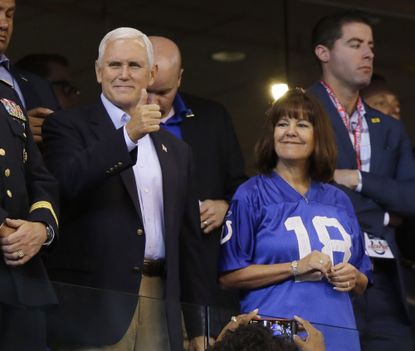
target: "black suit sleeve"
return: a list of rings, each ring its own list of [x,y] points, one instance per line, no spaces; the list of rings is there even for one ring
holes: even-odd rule
[[[396,138],[398,141],[394,149],[388,148],[387,150],[395,155],[394,159],[396,163],[394,169],[394,174],[390,176],[384,175],[379,175],[373,172],[362,172],[362,194],[374,200],[384,208],[387,212],[393,212],[404,215],[415,215],[415,159],[413,155],[411,143],[405,132],[402,123],[396,123],[396,127],[398,131]]]
[[[84,129],[90,127],[81,118],[77,119],[69,118],[65,111],[49,116],[45,121],[42,132],[45,147],[44,154],[46,164],[59,180],[62,196],[67,199],[75,198],[89,189],[95,188],[109,177],[119,173],[134,164],[136,160],[136,153],[128,152],[122,129],[117,130],[110,125],[96,131],[96,138],[90,138],[91,132]]]

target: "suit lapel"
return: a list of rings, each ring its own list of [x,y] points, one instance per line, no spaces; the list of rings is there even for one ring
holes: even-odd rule
[[[104,138],[109,131],[113,131],[115,127],[111,120],[111,119],[101,102],[99,102],[93,112],[90,118],[90,126],[92,131],[98,139]],[[135,179],[133,168],[129,166],[129,168],[121,172],[120,176],[127,191],[142,222],[142,218],[138,195],[137,189],[137,185]],[[131,152],[137,153],[137,149]]]
[[[168,221],[171,217],[171,213],[175,213],[175,209],[173,207],[174,202],[172,198],[171,199],[172,194],[171,189],[176,185],[171,182],[175,178],[168,174],[171,172],[174,172],[176,166],[171,163],[175,160],[169,155],[173,152],[169,143],[164,139],[162,134],[167,132],[160,130],[159,132],[149,134],[152,140],[158,157],[162,175],[163,201],[164,208],[165,228],[166,233],[169,232],[168,228],[170,228]]]
[[[337,149],[337,167],[342,168],[357,168],[356,154],[347,129],[344,124],[341,117],[326,91],[324,87],[319,83],[315,83],[311,88],[312,93],[317,96],[322,103],[332,123],[333,130],[336,137]]]

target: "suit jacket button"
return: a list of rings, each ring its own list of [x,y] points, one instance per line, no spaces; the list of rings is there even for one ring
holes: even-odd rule
[[[5,168],[4,175],[7,177],[9,177],[11,172],[9,168],[7,168],[6,170]]]
[[[12,192],[8,189],[6,192],[8,197],[11,198],[12,198]]]
[[[5,156],[6,152],[5,149],[1,148],[0,149],[0,156]]]
[[[138,230],[137,228],[137,235],[141,236],[141,234],[142,236],[144,232],[143,231],[140,227]]]
[[[141,271],[140,267],[136,266],[134,266],[133,269],[135,272],[140,272]]]

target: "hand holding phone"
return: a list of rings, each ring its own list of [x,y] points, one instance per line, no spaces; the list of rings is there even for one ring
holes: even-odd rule
[[[293,319],[277,318],[263,318],[258,320],[251,320],[250,323],[257,323],[266,327],[272,330],[274,336],[281,337],[293,343],[293,338],[296,333],[297,335],[298,326],[297,321]]]

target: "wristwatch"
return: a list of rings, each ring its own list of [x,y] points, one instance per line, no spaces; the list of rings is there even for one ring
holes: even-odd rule
[[[55,234],[54,236],[54,231],[52,227],[50,225],[46,225],[46,232],[47,238],[43,245],[48,245],[53,241]]]
[[[293,275],[295,278],[298,274],[298,262],[299,261],[295,260],[291,262],[290,267]]]

